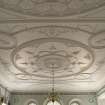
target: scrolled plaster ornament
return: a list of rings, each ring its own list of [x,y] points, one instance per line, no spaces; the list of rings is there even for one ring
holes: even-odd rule
[[[99,32],[101,33],[97,33],[97,34],[92,36],[89,38],[89,42],[90,46],[96,49],[101,49],[105,48],[105,32]]]
[[[15,47],[17,43],[16,44],[16,39],[12,36],[6,33],[2,32],[0,32],[0,49],[10,49]]]

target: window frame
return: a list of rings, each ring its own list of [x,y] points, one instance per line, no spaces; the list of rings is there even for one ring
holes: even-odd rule
[[[34,99],[28,99],[25,103],[24,105],[29,105],[31,103],[35,103],[35,105],[39,105],[37,101]]]
[[[37,105],[35,101],[31,101],[27,103],[29,104],[28,105],[34,104],[32,105]]]
[[[75,99],[70,100],[68,105],[73,105],[71,104],[76,103],[78,105],[83,105],[81,100],[76,98],[77,99],[73,98]]]
[[[47,105],[50,101],[48,97],[44,102],[43,105]],[[64,105],[62,100],[61,99],[57,99],[59,100],[55,100],[61,105]]]
[[[81,104],[77,101],[74,101],[69,104],[71,105],[75,104],[79,105]]]

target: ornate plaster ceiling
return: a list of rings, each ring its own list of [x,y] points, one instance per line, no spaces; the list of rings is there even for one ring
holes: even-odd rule
[[[91,22],[89,16],[93,16],[89,13],[88,15],[81,15],[84,17],[76,17],[72,23],[63,21],[64,20],[72,15],[75,17],[75,15],[83,13],[83,14],[95,9],[99,10],[91,13],[95,16],[100,13],[99,11],[104,5],[105,1],[103,0],[44,0],[4,0],[0,0],[0,59],[0,83],[6,87],[11,91],[18,92],[22,91],[27,92],[42,92],[51,90],[52,70],[53,69],[55,73],[55,85],[56,91],[70,92],[71,91],[75,92],[76,91],[80,92],[83,91],[96,91],[103,86],[105,79],[104,74],[105,76],[105,70],[104,72],[105,64],[105,23],[100,23],[96,21],[92,23],[95,18],[91,17],[92,18]],[[57,23],[56,19],[60,19],[62,17],[61,23]],[[20,18],[24,13],[24,16],[29,16],[28,18],[24,17]],[[44,17],[43,24],[40,20]],[[50,21],[55,18],[55,21]],[[74,19],[70,17],[71,21]],[[81,20],[88,18],[88,20]],[[103,15],[103,11],[100,16]],[[32,16],[35,17],[32,20]],[[46,20],[50,17],[50,20]],[[39,20],[37,23],[37,18]]]
[[[9,85],[8,86],[12,91],[12,89],[16,91],[15,87],[21,91],[22,89],[26,89],[27,85],[32,85],[33,87],[38,86],[38,84],[43,86],[43,88],[48,85],[51,86],[52,73],[52,69],[54,69],[55,73],[55,78],[57,87],[64,85],[69,86],[68,84],[76,86],[77,84],[81,86],[84,84],[88,83],[91,88],[96,82],[98,78],[99,79],[98,75],[102,75],[103,71],[102,73],[97,69],[99,69],[101,64],[99,62],[104,62],[103,60],[104,46],[105,48],[104,39],[104,35],[103,37],[104,32],[95,35],[92,33],[83,29],[77,28],[70,26],[47,25],[41,26],[36,26],[29,28],[24,27],[26,28],[21,27],[21,28],[17,25],[12,29],[19,28],[19,30],[10,34],[5,33],[1,32],[0,36],[2,40],[0,40],[0,56],[0,60],[2,67],[1,71],[5,76],[6,84],[10,84],[15,85],[13,88]],[[93,49],[102,49],[101,53]],[[16,83],[20,83],[22,87],[16,86]],[[101,54],[103,56],[98,56]],[[33,90],[35,89],[31,88],[29,88]],[[9,81],[8,83],[6,82]]]

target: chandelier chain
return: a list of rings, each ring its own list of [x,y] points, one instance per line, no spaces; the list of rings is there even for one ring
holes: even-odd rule
[[[54,68],[52,66],[52,92],[54,95],[55,91],[55,77]]]

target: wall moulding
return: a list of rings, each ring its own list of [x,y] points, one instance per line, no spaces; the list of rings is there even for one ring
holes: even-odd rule
[[[19,23],[52,23],[50,24],[55,23],[92,23],[90,24],[95,23],[105,23],[105,19],[104,18],[94,19],[89,18],[91,19],[89,19],[81,18],[79,19],[7,19],[3,20],[5,19],[0,20],[0,24],[6,24],[10,23],[8,24]]]

